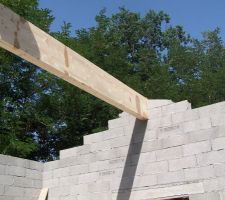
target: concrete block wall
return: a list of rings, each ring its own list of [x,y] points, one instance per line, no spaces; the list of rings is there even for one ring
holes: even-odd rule
[[[0,155],[0,200],[37,200],[41,190],[42,186],[43,163],[22,159],[4,155]]]
[[[106,131],[85,136],[83,146],[60,151],[60,159],[55,161],[45,163],[43,167],[42,180],[43,187],[48,187],[49,191],[48,200],[156,200],[171,199],[177,197],[189,197],[190,200],[225,200],[225,102],[215,104],[195,109],[191,109],[190,103],[186,101],[175,103],[169,100],[151,100],[149,103],[149,112],[150,120],[144,122],[138,120],[126,113],[121,113],[118,119],[110,120],[108,124],[109,129]]]

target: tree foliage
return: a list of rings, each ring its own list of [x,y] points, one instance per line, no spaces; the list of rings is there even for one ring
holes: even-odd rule
[[[0,0],[0,3],[4,4],[54,37],[90,60],[114,76],[150,99],[170,99],[177,101],[188,99],[194,107],[206,105],[224,100],[225,96],[224,82],[225,78],[225,47],[220,35],[220,28],[204,33],[202,39],[195,39],[185,32],[182,26],[171,26],[169,15],[162,11],[158,12],[151,10],[143,16],[120,7],[119,11],[111,16],[107,16],[106,9],[101,10],[96,17],[96,25],[88,29],[79,29],[73,34],[71,24],[65,22],[59,32],[50,32],[50,26],[54,19],[50,10],[38,8],[38,0]],[[83,135],[106,129],[108,120],[117,116],[119,111],[113,107],[40,69],[25,61],[1,49],[0,54],[0,153],[38,160],[51,160],[56,158],[60,149],[68,148],[82,144]]]

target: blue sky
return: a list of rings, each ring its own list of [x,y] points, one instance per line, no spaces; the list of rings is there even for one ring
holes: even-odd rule
[[[124,6],[130,10],[138,12],[144,15],[149,9],[158,10],[156,11],[162,10],[169,14],[171,18],[171,25],[182,25],[186,31],[196,38],[201,38],[201,34],[202,32],[215,29],[217,27],[221,27],[221,36],[225,42],[225,0],[63,0],[40,0],[40,7],[44,8],[48,8],[53,11],[53,15],[56,17],[55,21],[51,28],[53,32],[59,30],[63,22],[63,21],[70,22],[72,25],[74,30],[81,28],[88,28],[95,25],[95,17],[101,9],[105,7],[107,10],[107,14],[110,15],[116,12],[120,6]]]

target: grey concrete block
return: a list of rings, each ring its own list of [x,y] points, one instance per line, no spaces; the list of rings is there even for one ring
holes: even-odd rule
[[[225,162],[225,151],[223,150],[219,151],[212,151],[210,152],[197,155],[197,163],[201,166],[214,164],[219,163],[221,163]]]
[[[2,175],[6,173],[5,170],[6,166],[4,165],[0,165],[0,175]]]
[[[35,170],[30,169],[26,169],[25,173],[26,171],[26,174],[25,174],[27,178],[34,179],[36,179],[41,180],[42,178],[42,172]]]
[[[4,191],[4,185],[0,184],[0,195],[3,195]]]
[[[44,163],[44,169],[42,170],[47,171],[51,171],[51,170],[59,168],[59,162],[57,159],[56,161],[52,161],[50,162]]]
[[[156,151],[156,157],[157,161],[166,160],[174,159],[179,158],[181,158],[183,155],[183,150],[181,146],[177,146],[179,147],[174,147],[160,150]]]
[[[129,120],[128,122],[127,118],[116,118],[118,119],[109,120],[108,123],[108,128],[111,129],[112,129],[128,125],[129,124]]]
[[[207,179],[202,181],[203,183],[203,185],[205,192],[211,192],[218,191],[219,190],[218,183],[217,179],[213,178],[214,179]]]
[[[166,115],[163,115],[165,116],[161,117],[160,123],[160,127],[165,127],[172,126],[172,115],[170,114]]]
[[[110,182],[106,181],[96,181],[98,182],[90,183],[88,185],[88,191],[92,193],[99,192],[108,192],[110,189]]]
[[[225,125],[225,119],[224,121],[225,117],[225,113],[221,113],[223,114],[219,114],[213,115],[211,116],[212,126],[218,126]]]
[[[13,166],[7,166],[6,170],[6,174],[10,175],[14,176],[12,175],[17,176],[25,176],[25,168],[21,167]]]
[[[14,181],[14,180],[13,176],[5,175],[0,175],[0,184],[5,185],[12,185]]]
[[[183,148],[184,157],[185,156],[193,155],[195,154],[199,154],[205,152],[209,152],[211,149],[211,145],[210,141],[201,141],[203,142],[198,142],[184,145]]]
[[[184,100],[186,101],[183,101],[176,103],[164,106],[162,106],[162,114],[164,115],[166,114],[180,112],[185,111],[191,109],[191,105],[188,101]]]
[[[86,164],[82,165],[78,165],[69,167],[69,171],[70,175],[76,175],[81,174],[88,173],[89,169],[89,166]]]
[[[14,177],[14,181],[13,185],[17,187],[33,187],[33,180],[28,178],[22,177]],[[13,183],[13,180],[12,181]]]
[[[190,195],[189,199],[192,200],[221,200],[219,194],[220,193],[215,192],[212,192],[208,193],[200,194]]]
[[[53,172],[53,176],[54,178],[67,177],[70,175],[70,169],[74,169],[75,168],[66,167],[64,168],[55,169]]]
[[[212,149],[214,150],[218,150],[225,149],[225,137],[220,137],[222,138],[217,138],[212,141]]]
[[[167,148],[174,147],[186,144],[190,143],[189,142],[189,138],[187,134],[182,134],[184,135],[174,135],[164,138],[160,139],[162,140],[162,146],[163,148]]]
[[[190,157],[185,157],[178,159],[173,160],[169,160],[169,171],[175,171],[183,169],[195,167],[196,165],[196,157],[194,156],[188,156]]]
[[[195,168],[184,169],[185,177],[185,178],[187,181],[198,180],[207,179],[215,177],[215,172],[213,167],[212,165],[210,166]]]
[[[225,176],[225,163],[215,163],[214,166],[215,171],[216,175],[216,176],[221,177],[221,176]]]
[[[161,174],[158,174],[157,177],[157,181],[158,185],[163,184],[176,183],[183,182],[185,180],[184,176],[184,172],[183,170],[179,170],[181,171],[169,172]]]
[[[8,196],[12,196],[21,197],[25,195],[25,188],[10,186],[5,186],[4,189],[4,195]]]
[[[62,186],[68,186],[69,187],[73,185],[77,185],[78,183],[78,176],[68,176],[70,177],[66,176],[68,177],[59,177],[59,185]]]
[[[98,180],[99,180],[100,174],[99,176],[99,172],[91,172],[93,173],[82,174],[78,176],[78,184],[84,184],[88,183],[95,182]]]
[[[158,136],[159,140],[161,138],[166,138],[170,136],[180,135],[184,135],[183,126],[184,125],[180,124],[178,125],[174,125],[166,127],[160,128],[158,130]]]
[[[143,168],[143,173],[144,175],[149,174],[153,174],[164,173],[168,172],[168,162],[166,161],[161,161],[159,162],[152,163],[146,164],[147,165],[143,166],[144,170]]]
[[[184,132],[190,132],[198,130],[208,129],[212,127],[211,121],[210,118],[204,117],[206,118],[199,118],[201,119],[185,122],[183,124],[183,128]]]

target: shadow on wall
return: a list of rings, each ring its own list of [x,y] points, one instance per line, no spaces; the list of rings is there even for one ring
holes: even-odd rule
[[[30,62],[34,63],[34,59],[33,61],[32,56],[38,60],[40,57],[40,53],[39,48],[34,35],[34,28],[32,31],[32,24],[27,22],[26,20],[18,15],[8,8],[1,4],[0,5],[0,47],[4,48],[17,55],[18,56],[30,61]],[[28,56],[28,51],[29,53],[31,56]]]
[[[117,197],[117,200],[129,200],[131,195],[131,193],[133,186],[137,168],[144,139],[147,125],[147,121],[143,121],[136,119],[134,127],[132,133],[132,135],[125,164],[123,171],[122,177],[120,183],[119,189]],[[134,155],[136,156],[134,160]]]

